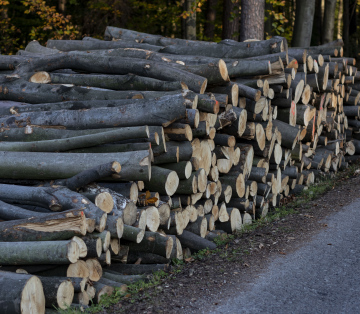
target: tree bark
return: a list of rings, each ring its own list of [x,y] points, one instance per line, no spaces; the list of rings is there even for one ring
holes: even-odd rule
[[[219,0],[208,0],[207,3],[206,16],[206,20],[204,28],[204,35],[206,40],[213,40],[215,35],[215,28],[216,12],[216,8],[218,1]]]
[[[5,314],[16,313],[23,313],[30,309],[34,313],[45,314],[45,297],[42,284],[39,278],[31,275],[11,273],[9,272],[0,271],[0,307]]]
[[[153,78],[165,81],[183,81],[192,91],[203,93],[206,88],[207,80],[204,78],[189,72],[168,65],[160,62],[129,58],[121,58],[119,63],[119,57],[99,57],[95,55],[88,55],[72,53],[62,53],[64,54],[51,55],[40,59],[42,60],[33,59],[25,65],[20,66],[16,72],[21,77],[26,78],[30,72],[41,71],[49,72],[60,69],[64,69],[70,68],[74,70],[81,70],[93,73],[110,74],[118,74],[125,75],[129,73]],[[140,48],[144,49],[145,47]]]
[[[239,5],[240,5],[238,0],[233,1],[231,0],[225,0],[223,3],[223,12],[222,35],[222,39],[232,39],[238,41],[239,37]]]
[[[69,129],[88,129],[103,128],[136,126],[151,125],[160,125],[167,126],[174,121],[186,116],[186,109],[183,96],[172,97],[150,102],[146,105],[142,104],[137,104],[127,105],[116,108],[100,108],[90,109],[85,111],[81,110],[71,111],[73,110],[62,110],[50,112],[34,112],[23,113],[16,116],[4,117],[0,118],[0,123],[7,127],[16,127],[25,126],[29,124],[43,126],[63,126]]]
[[[161,50],[162,53],[166,53],[186,55],[193,55],[213,57],[220,58],[234,58],[232,59],[245,58],[259,56],[266,54],[270,54],[284,51],[283,40],[277,39],[272,40],[238,43],[235,45],[222,44],[212,45],[199,45],[190,47],[188,46],[171,45],[166,47]],[[190,87],[186,81],[184,82]]]
[[[265,6],[265,0],[242,0],[241,5],[241,14],[240,37],[240,41],[244,41],[248,39],[254,39],[263,40],[264,36],[264,28]]]
[[[323,33],[322,44],[328,43],[332,41],[333,41],[334,32],[335,20],[335,16],[336,0],[326,0],[325,3],[324,19],[323,26]]]
[[[24,179],[66,179],[75,175],[82,171],[95,167],[106,162],[118,161],[122,166],[122,170],[119,174],[119,180],[129,181],[138,180],[143,180],[148,181],[151,176],[151,171],[150,160],[148,151],[135,151],[133,152],[97,154],[85,153],[36,153],[28,152],[24,153],[12,152],[0,152],[2,162],[0,165],[1,173],[3,178]]]
[[[184,31],[185,39],[192,40],[196,40],[196,15],[197,1],[195,0],[185,0],[184,7],[184,11],[186,11],[188,15],[185,19],[185,23],[184,24],[185,28]]]
[[[96,133],[79,136],[72,137],[64,139],[58,139],[41,141],[31,142],[0,142],[0,149],[1,151],[46,152],[52,152],[74,150],[82,148],[95,146],[100,145],[107,143],[116,142],[132,136],[126,135],[128,128],[120,128],[107,132],[105,128],[103,133]],[[147,126],[136,128],[141,132],[142,130],[142,137],[147,137],[149,135]]]
[[[8,242],[35,241],[47,241],[66,240],[72,238],[73,236],[86,235],[86,221],[82,209],[77,210],[71,210],[53,214],[34,213],[33,218],[26,218],[15,220],[0,222],[0,241]]]
[[[53,264],[66,264],[75,263],[79,258],[79,248],[75,241],[51,241],[33,242],[30,241],[26,242],[0,242],[0,264],[5,265]]]
[[[179,81],[170,82],[168,81],[163,81],[153,78],[145,77],[132,74],[122,75],[83,74],[71,74],[57,73],[37,72],[31,77],[30,82],[36,83],[55,84],[73,84],[77,86],[88,86],[101,88],[115,90],[153,91],[170,91],[183,89],[186,86]]]
[[[296,0],[296,10],[294,30],[292,42],[292,47],[308,47],[310,46],[312,31],[315,9],[315,0]]]
[[[138,43],[134,41],[125,40],[119,41],[94,41],[72,40],[48,40],[46,47],[48,48],[57,49],[60,51],[68,52],[71,51],[85,51],[105,49],[128,48],[133,48],[144,49],[154,51],[160,51],[161,47],[148,44],[144,43]]]

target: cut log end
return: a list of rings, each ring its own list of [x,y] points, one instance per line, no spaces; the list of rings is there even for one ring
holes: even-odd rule
[[[179,178],[176,172],[175,171],[171,171],[168,176],[165,184],[165,188],[167,195],[172,196],[176,191],[178,187],[179,183]]]
[[[28,80],[33,83],[37,83],[46,84],[51,83],[51,78],[49,74],[47,72],[41,71],[42,72],[38,72],[31,76],[32,77]]]
[[[230,80],[229,77],[227,67],[225,62],[223,61],[225,60],[220,59],[219,64],[219,68],[221,76],[222,77],[224,81],[228,81]]]
[[[78,244],[74,241],[70,241],[68,245],[67,256],[68,260],[72,263],[74,263],[78,261],[80,256],[80,250]]]
[[[45,313],[45,298],[42,284],[39,278],[33,275],[27,282],[24,287],[21,294],[21,313],[29,313],[33,314],[38,313]]]
[[[113,198],[110,193],[106,192],[102,192],[97,195],[95,199],[95,205],[105,212],[105,213],[109,213],[113,210],[114,204]]]
[[[207,79],[205,79],[201,86],[200,90],[200,94],[204,94],[205,91],[207,86]]]
[[[65,310],[65,309],[69,308],[73,300],[74,296],[74,287],[71,281],[66,280],[61,283],[58,288],[57,293],[57,303],[58,307]]]

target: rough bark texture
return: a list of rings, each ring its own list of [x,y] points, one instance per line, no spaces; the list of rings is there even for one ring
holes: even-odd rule
[[[296,14],[295,19],[294,32],[292,42],[292,46],[297,47],[308,47],[310,46],[312,31],[315,9],[315,0],[296,0]]]
[[[262,40],[264,37],[264,27],[265,5],[265,0],[242,0],[241,5],[241,15],[240,38],[240,42],[248,39],[255,39]]]
[[[335,16],[336,0],[326,0],[325,3],[325,7],[323,25],[323,32],[322,43],[324,44],[333,41],[334,31],[335,20]]]
[[[239,8],[239,0],[225,0],[223,3],[223,22],[222,35],[222,39],[229,39],[238,40],[239,38],[239,13],[240,15]]]

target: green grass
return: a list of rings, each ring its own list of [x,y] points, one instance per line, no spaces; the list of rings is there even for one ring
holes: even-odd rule
[[[204,249],[192,255],[193,260],[203,260],[210,257],[215,254],[219,254],[222,258],[226,258],[229,262],[242,261],[241,257],[250,254],[250,250],[244,249],[228,248],[228,244],[232,242],[242,234],[251,232],[260,227],[265,226],[290,215],[299,213],[298,207],[307,208],[309,201],[319,197],[326,192],[332,189],[343,181],[353,175],[358,166],[356,163],[345,171],[337,173],[333,179],[327,177],[305,190],[292,201],[285,205],[279,207],[268,213],[266,217],[256,220],[250,225],[246,225],[237,234],[221,235],[214,240],[218,247],[214,250]],[[137,302],[140,297],[139,293],[157,286],[166,279],[176,278],[176,274],[181,273],[185,265],[184,261],[175,259],[172,262],[173,267],[171,272],[167,273],[160,271],[154,273],[148,282],[142,281],[129,285],[126,293],[116,290],[114,294],[110,296],[104,296],[101,300],[100,304],[94,304],[84,311],[86,313],[95,313],[101,311],[105,308],[118,303],[122,300],[127,300],[131,303]],[[84,313],[76,309],[69,309],[67,310],[59,310],[59,313],[66,314],[75,314]],[[141,299],[147,298],[151,298],[149,294],[145,294],[145,296],[141,295]]]

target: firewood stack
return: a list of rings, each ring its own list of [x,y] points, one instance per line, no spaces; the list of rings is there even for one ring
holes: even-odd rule
[[[214,240],[219,234],[237,232],[255,219],[264,217],[288,195],[299,193],[324,173],[333,172],[344,167],[360,153],[359,121],[360,77],[355,66],[355,59],[342,57],[342,42],[338,41],[318,47],[288,48],[286,38],[276,37],[268,40],[241,42],[226,40],[216,43],[167,38],[107,26],[104,41],[87,37],[81,41],[49,40],[46,48],[34,41],[16,56],[0,56],[0,220],[0,275],[2,303],[16,311],[30,303],[41,314],[46,307],[66,308],[72,304],[87,306],[91,300],[98,302],[102,294],[111,294],[116,286],[125,292],[127,284],[144,279],[155,270],[166,270],[172,258],[183,259],[202,249],[216,247]]]

